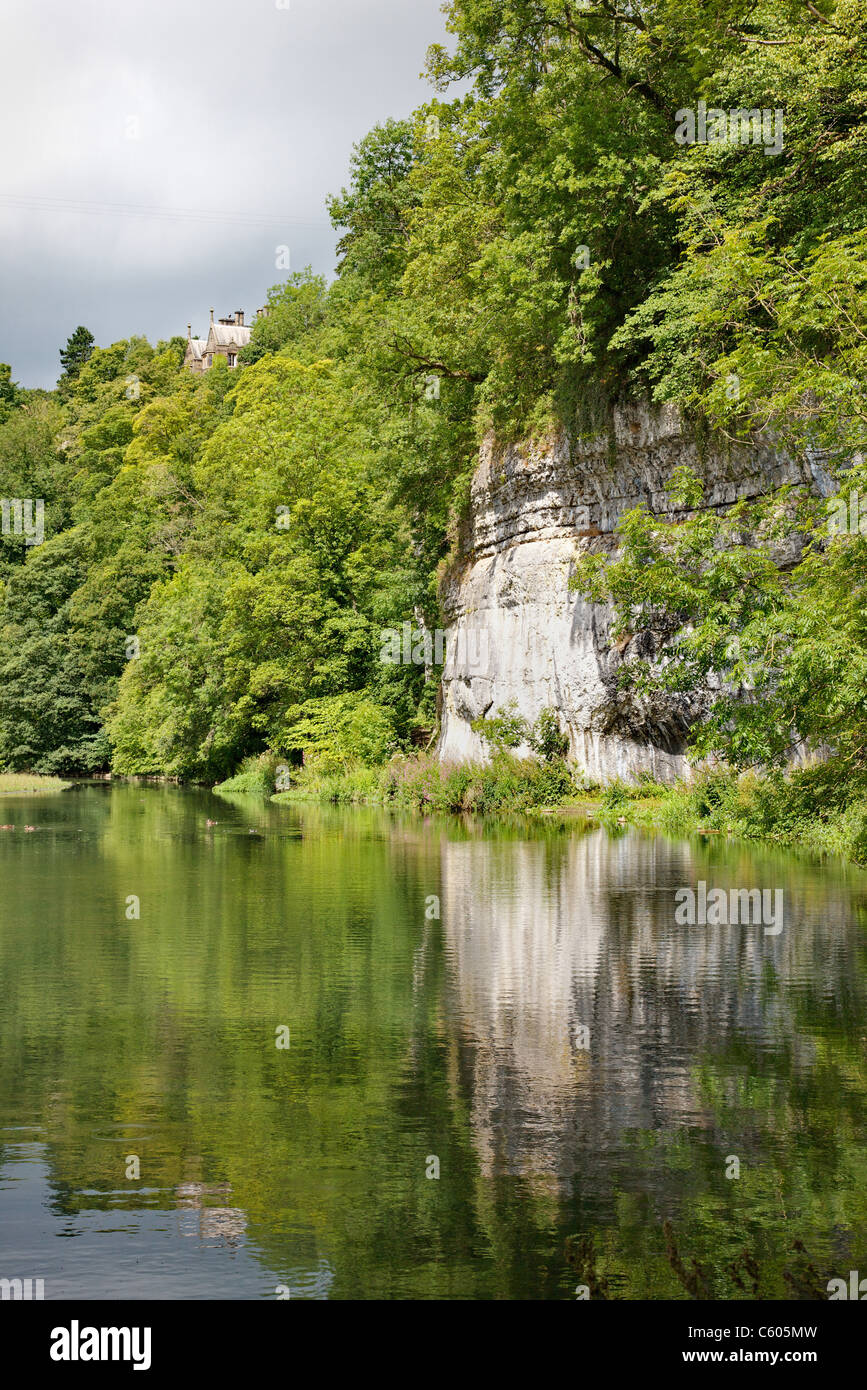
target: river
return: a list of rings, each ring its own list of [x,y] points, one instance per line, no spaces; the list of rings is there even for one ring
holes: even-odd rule
[[[46,1298],[422,1298],[575,1299],[577,1274],[566,1257],[569,1237],[591,1238],[608,1298],[686,1298],[663,1229],[669,1221],[683,1261],[698,1260],[716,1297],[728,1290],[729,1266],[747,1248],[765,1280],[781,1277],[799,1240],[818,1271],[867,1270],[865,1099],[867,1095],[867,874],[717,837],[678,841],[638,832],[396,819],[378,811],[282,806],[173,786],[87,783],[59,795],[0,798],[0,892],[0,1278],[43,1278]],[[681,925],[674,919],[677,890],[698,884],[783,889],[782,931],[755,925]]]

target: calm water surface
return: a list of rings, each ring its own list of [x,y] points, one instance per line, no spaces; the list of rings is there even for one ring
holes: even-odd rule
[[[867,1085],[867,875],[841,865],[819,866],[768,849],[645,836],[396,820],[375,812],[283,807],[161,786],[88,785],[54,797],[0,798],[0,860],[0,1277],[44,1278],[46,1297],[273,1298],[281,1285],[295,1298],[574,1298],[576,1277],[564,1258],[567,1236],[591,1236],[610,1287],[621,1298],[685,1296],[667,1260],[663,1222],[671,1221],[684,1254],[720,1273],[747,1246],[764,1267],[780,1269],[798,1239],[821,1270],[867,1269],[867,1157],[864,1146]],[[674,890],[702,879],[714,886],[784,888],[785,928],[677,926]],[[732,1155],[741,1161],[740,1179],[725,1177]]]

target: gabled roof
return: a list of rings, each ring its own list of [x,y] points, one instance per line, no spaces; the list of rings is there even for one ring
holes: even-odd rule
[[[199,338],[189,338],[187,341],[187,350],[190,356],[193,360],[200,361],[207,346],[207,340],[203,340]]]
[[[249,343],[251,335],[251,327],[235,324],[226,325],[218,324],[211,324],[209,330],[208,345],[227,347],[234,346],[241,348]]]

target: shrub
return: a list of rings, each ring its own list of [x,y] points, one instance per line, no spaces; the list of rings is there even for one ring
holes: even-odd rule
[[[516,702],[513,698],[503,709],[499,715],[489,718],[484,716],[472,722],[471,727],[473,731],[479,733],[496,753],[511,751],[528,741],[531,735],[529,722],[519,713]]]
[[[214,791],[221,793],[241,793],[268,796],[274,792],[277,772],[277,768],[281,765],[281,759],[275,753],[268,752],[245,759],[235,775],[214,787]]]
[[[610,812],[617,812],[627,805],[630,799],[630,789],[618,778],[606,786],[601,801],[601,809]]]
[[[386,800],[398,807],[417,811],[468,812],[479,814],[497,814],[526,811],[544,805],[560,804],[574,793],[575,788],[570,769],[563,759],[544,763],[517,758],[503,751],[485,765],[469,763],[455,765],[441,764],[424,755],[412,758],[394,758],[384,770],[382,783]]]
[[[309,700],[301,708],[301,717],[290,725],[284,736],[285,746],[303,750],[305,765],[313,772],[323,775],[346,772],[358,766],[372,766],[381,764],[395,745],[395,732],[391,711],[359,691]]]
[[[561,730],[558,713],[554,708],[546,707],[541,710],[532,731],[530,742],[535,751],[546,761],[565,758],[569,745],[568,736]]]
[[[569,745],[568,736],[561,730],[559,716],[553,707],[542,708],[533,726],[518,710],[515,699],[505,705],[499,715],[490,718],[482,717],[474,721],[471,726],[489,744],[495,755],[510,752],[524,743],[546,761],[551,761],[565,758]]]

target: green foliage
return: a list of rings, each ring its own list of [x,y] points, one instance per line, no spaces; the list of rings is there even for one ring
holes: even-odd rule
[[[621,779],[614,779],[605,789],[601,802],[601,809],[606,812],[620,814],[628,803],[630,799],[630,789],[622,783]]]
[[[300,718],[293,723],[291,735],[294,746],[302,750],[306,767],[314,774],[327,775],[348,770],[357,764],[368,766],[381,764],[395,745],[396,737],[394,726],[387,710],[359,691],[305,702],[301,707]]]
[[[407,179],[414,157],[412,123],[390,119],[376,127],[356,146],[350,162],[352,186],[328,200],[328,210],[335,227],[347,229],[338,244],[342,273],[347,279],[356,277],[371,289],[391,289],[403,263],[403,245],[408,234],[407,212],[418,201]]]
[[[647,352],[643,369],[657,396],[692,403],[733,434],[768,426],[795,448],[822,445],[838,457],[859,446],[864,432],[863,365],[865,314],[865,172],[862,153],[866,127],[867,26],[864,0],[840,0],[825,8],[759,6],[750,17],[753,42],[732,53],[714,48],[713,106],[781,109],[784,113],[784,151],[769,159],[760,148],[724,144],[688,146],[667,171],[656,196],[677,215],[681,254],[670,274],[659,282],[614,338],[616,346]]]
[[[607,787],[599,800],[596,814],[601,823],[610,825],[618,821],[659,829],[678,837],[699,831],[746,840],[770,841],[818,857],[836,855],[867,864],[867,795],[863,786],[842,775],[838,761],[830,760],[788,770],[776,769],[759,774],[722,767],[703,768],[691,780],[664,787],[648,783],[629,786],[616,782]]]
[[[532,732],[531,746],[547,762],[551,762],[558,758],[565,758],[569,747],[568,737],[561,729],[557,710],[546,706],[539,713]]]
[[[248,794],[263,797],[270,797],[275,791],[278,769],[281,765],[281,759],[275,754],[268,752],[244,759],[238,772],[230,778],[212,788],[217,794]]]
[[[513,698],[497,716],[482,716],[471,723],[473,731],[481,734],[483,738],[497,754],[512,750],[528,742],[530,731],[528,720],[518,712],[517,702]]]
[[[11,368],[8,364],[0,363],[0,425],[7,419],[21,398],[21,394],[17,385],[11,380]]]
[[[92,333],[85,327],[80,325],[69,338],[64,348],[59,349],[60,360],[63,371],[61,380],[65,391],[73,379],[77,377],[92,354],[95,344],[95,340]]]
[[[0,616],[0,687],[4,693],[0,709],[0,764],[9,769],[62,776],[71,772],[94,771],[106,765],[109,747],[98,717],[91,704],[81,655],[69,639],[72,625],[70,609],[72,597],[85,572],[86,552],[83,534],[75,528],[34,547],[27,564],[6,582]]]
[[[240,362],[249,364],[257,361],[266,354],[290,347],[297,348],[311,339],[325,321],[327,310],[327,286],[324,278],[313,274],[309,266],[302,271],[290,274],[286,281],[271,288],[266,299],[266,315],[259,317],[253,325],[249,344],[240,352]]]
[[[83,326],[66,343],[57,393],[22,392],[0,368],[0,494],[45,501],[45,551],[9,534],[0,546],[0,666],[10,680],[0,759],[88,769],[110,757],[117,770],[220,779],[267,748],[283,759],[307,757],[311,776],[348,776],[433,731],[437,687],[421,667],[380,663],[381,629],[440,620],[436,584],[465,519],[480,436],[494,426],[503,440],[554,428],[598,429],[618,394],[650,391],[740,439],[763,427],[791,450],[811,449],[845,496],[867,488],[863,452],[867,327],[865,119],[867,0],[762,1],[746,8],[721,0],[574,7],[561,0],[454,0],[446,7],[453,48],[427,55],[436,96],[405,120],[385,120],[356,145],[348,186],[329,201],[341,262],[332,286],[307,269],[272,288],[237,371],[221,360],[198,378],[181,370],[184,344],[131,338],[100,349]],[[640,509],[622,519],[620,557],[585,556],[575,577],[586,596],[611,604],[626,653],[620,680],[637,698],[679,695],[700,717],[693,747],[745,769],[784,764],[794,744],[833,758],[856,786],[866,773],[864,535],[829,533],[824,506],[790,491],[713,516],[702,510],[701,482],[684,471],[674,481],[681,521],[666,527]],[[784,112],[784,143],[769,154],[758,144],[678,144],[677,115],[699,104]],[[478,725],[498,761],[522,746],[538,755],[528,779],[559,768],[568,745],[552,710],[530,727],[514,708]],[[46,633],[43,694],[60,700],[51,720],[25,695],[23,657],[40,660]]]
[[[550,707],[543,708],[533,725],[518,710],[516,700],[511,700],[497,716],[484,716],[472,722],[472,730],[480,734],[497,756],[525,745],[547,762],[565,758],[569,745],[568,736],[561,730],[558,712]]]
[[[564,804],[574,797],[576,787],[571,770],[562,758],[543,763],[515,757],[503,751],[490,763],[443,764],[423,753],[410,756],[396,754],[381,768],[350,766],[337,773],[331,765],[325,768],[318,763],[306,767],[298,776],[296,789],[282,795],[289,800],[299,796],[325,801],[380,804],[415,813],[465,813],[506,816]]]
[[[176,575],[154,586],[140,610],[138,633],[140,655],[128,661],[120,683],[116,702],[108,710],[107,731],[112,743],[112,766],[122,774],[152,774],[161,772],[181,779],[215,781],[225,776],[243,755],[243,724],[233,705],[224,669],[227,652],[222,625],[224,611],[223,576],[191,560]]]
[[[453,768],[423,759],[391,765],[386,791],[387,799],[404,809],[472,812],[478,814],[508,814],[561,803],[573,794],[574,788],[570,771],[563,762],[543,765],[503,753],[489,765],[465,764]]]
[[[693,729],[690,740],[697,754],[722,758],[741,768],[784,764],[799,745],[819,756],[830,752],[846,775],[862,785],[867,774],[867,713],[863,698],[867,667],[867,638],[864,578],[867,538],[858,532],[828,535],[826,505],[783,488],[757,503],[739,502],[722,515],[699,509],[674,522],[663,522],[638,507],[619,523],[623,550],[613,562],[597,555],[578,560],[572,582],[589,597],[614,606],[614,633],[627,639],[626,657],[620,669],[620,684],[640,696],[662,692],[691,695],[703,700],[705,716]],[[676,482],[681,502],[695,507],[702,491],[698,478],[683,470]],[[629,641],[636,632],[653,638],[653,655],[630,654]],[[848,473],[847,483],[863,488],[863,464]],[[783,565],[780,558],[794,554],[796,563]]]
[[[53,794],[70,788],[72,784],[59,778],[28,773],[24,774],[0,773],[0,793],[4,796],[19,794]]]
[[[66,454],[58,450],[56,437],[62,421],[61,412],[55,400],[35,393],[26,393],[17,405],[0,423],[0,497],[42,501],[44,509],[43,527],[45,536],[56,534],[72,523],[72,500],[70,494],[73,476],[73,467]],[[16,535],[13,531],[0,537],[0,576],[14,572],[26,562],[32,551],[23,535]]]
[[[456,765],[442,764],[424,755],[393,759],[386,767],[379,783],[379,794],[382,800],[400,809],[421,812],[464,812],[485,815],[508,815],[563,803],[573,796],[575,788],[570,769],[562,760],[544,764],[502,753],[487,765],[471,763]]]

